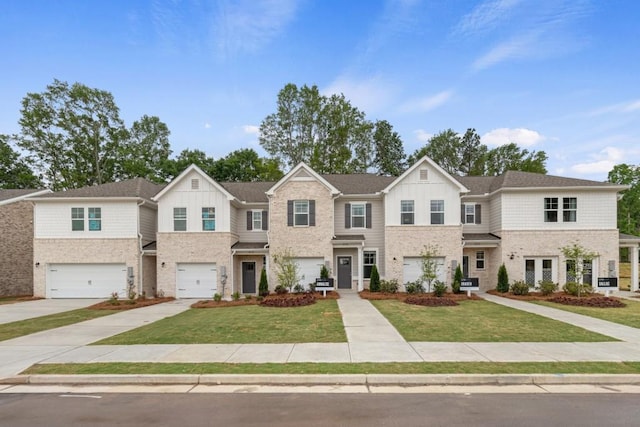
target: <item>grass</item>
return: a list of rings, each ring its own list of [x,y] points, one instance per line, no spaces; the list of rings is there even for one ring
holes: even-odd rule
[[[385,316],[407,341],[456,342],[591,342],[616,341],[616,339],[582,329],[568,324],[485,301],[460,301],[459,306],[449,307],[426,307],[408,304],[395,300],[371,301],[377,309]]]
[[[544,301],[533,301],[537,304],[544,305],[550,307],[567,311],[600,319],[628,326],[636,328],[640,328],[640,302],[628,300],[623,300],[627,307],[615,308],[606,308],[588,307],[572,306]]]
[[[79,364],[38,364],[27,369],[22,374],[96,375],[101,374],[280,374],[597,374],[640,374],[640,362],[528,362],[508,363],[486,362],[422,362],[418,363],[290,363],[283,364],[267,363],[236,364],[220,363],[101,363]]]
[[[56,328],[116,313],[115,311],[101,310],[78,309],[65,312],[18,321],[4,324],[0,324],[0,341],[6,340],[38,332]]]
[[[324,300],[308,306],[287,308],[274,308],[254,305],[205,309],[193,309],[133,330],[93,343],[98,345],[165,344],[230,343],[291,343],[314,342],[347,342],[341,316],[336,300]]]
[[[22,302],[40,299],[28,296],[9,296],[7,297],[0,297],[0,305],[8,304],[12,304],[18,302]]]

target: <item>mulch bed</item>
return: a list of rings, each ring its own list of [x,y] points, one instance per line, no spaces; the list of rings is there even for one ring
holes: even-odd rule
[[[287,293],[285,294],[273,294],[266,297],[260,302],[260,305],[271,307],[296,307],[310,305],[316,303],[316,296],[312,293],[304,293],[294,294]]]
[[[129,299],[118,300],[118,304],[113,304],[109,301],[105,301],[95,304],[86,308],[96,310],[127,310],[149,306],[166,302],[176,299],[172,297],[164,297],[162,298],[155,298],[143,299],[127,300]]]
[[[361,298],[369,300],[382,300],[395,299],[401,301],[405,301],[409,298],[431,298],[440,300],[445,299],[453,301],[476,300],[482,300],[481,297],[473,293],[468,297],[466,293],[455,294],[451,293],[447,293],[441,297],[435,297],[432,293],[416,294],[409,294],[402,292],[393,293],[371,292],[368,290],[364,290],[359,293]],[[443,303],[440,305],[447,305],[447,303]]]
[[[409,304],[425,306],[431,307],[450,306],[455,306],[459,305],[457,301],[451,298],[445,297],[437,297],[429,295],[410,295],[405,298],[405,303]]]
[[[322,292],[308,293],[301,293],[271,294],[261,300],[253,296],[249,299],[244,298],[237,300],[228,301],[202,300],[191,305],[191,308],[215,308],[254,305],[263,305],[273,307],[290,307],[308,305],[313,303],[317,300],[327,299],[339,299],[339,294],[334,291],[329,291],[324,298]],[[309,296],[313,296],[313,302],[309,302]]]
[[[250,299],[243,299],[227,301],[225,300],[218,301],[212,300],[202,300],[195,303],[190,306],[192,308],[209,308],[232,307],[239,306],[256,305],[260,302],[255,298]]]
[[[525,301],[547,301],[566,305],[577,306],[605,308],[617,308],[626,307],[626,304],[622,302],[620,298],[614,297],[607,297],[597,294],[586,294],[580,297],[569,295],[563,292],[556,292],[550,295],[543,295],[539,292],[531,292],[527,295],[515,295],[510,292],[506,293],[501,293],[494,290],[490,290],[486,293],[506,298]]]

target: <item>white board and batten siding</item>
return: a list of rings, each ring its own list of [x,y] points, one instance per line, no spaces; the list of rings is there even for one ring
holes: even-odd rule
[[[36,202],[34,212],[34,238],[137,238],[137,213],[138,209],[136,201],[122,201],[118,202],[98,201],[94,202],[82,200],[77,202]],[[101,208],[101,231],[90,231],[88,225],[88,210],[96,207]],[[72,231],[72,208],[84,208],[84,217],[85,225],[83,231]]]
[[[116,291],[120,297],[126,297],[127,279],[127,268],[125,264],[104,264],[97,263],[93,264],[48,264],[46,274],[47,298],[108,298]]]
[[[231,207],[226,195],[219,190],[202,176],[194,171],[186,176],[173,188],[159,200],[158,215],[158,232],[174,232],[173,214],[175,207],[187,208],[187,232],[197,232],[202,231],[202,207],[215,207],[216,231],[231,232]],[[192,189],[192,180],[198,180],[198,189]]]
[[[177,275],[176,279],[177,289],[177,297],[186,299],[191,298],[206,298],[211,299],[217,291],[217,268],[215,263],[179,263],[177,266]]]
[[[443,200],[445,212],[444,225],[460,225],[460,189],[452,180],[426,163],[422,166],[418,167],[406,176],[403,180],[392,187],[385,199],[385,211],[386,225],[401,225],[401,200],[414,200],[414,225],[431,225],[431,200]],[[421,172],[426,169],[426,180],[421,178]]]

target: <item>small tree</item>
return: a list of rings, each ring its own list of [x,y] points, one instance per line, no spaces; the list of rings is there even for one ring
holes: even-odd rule
[[[376,264],[373,264],[371,271],[369,288],[370,292],[379,292],[380,290],[380,277],[377,268]]]
[[[266,270],[264,267],[261,272],[260,280],[259,285],[259,295],[263,297],[269,295],[268,282]]]
[[[584,247],[576,243],[560,248],[565,258],[567,265],[567,271],[569,276],[573,278],[577,286],[577,296],[580,297],[584,288],[583,282],[584,264],[585,262],[590,263],[599,254],[588,250]]]
[[[276,267],[276,274],[279,284],[287,288],[291,292],[295,286],[300,282],[301,278],[299,274],[299,265],[294,261],[291,249],[287,248],[273,255],[274,263]]]
[[[323,264],[321,267],[320,272],[320,278],[323,279],[329,279],[329,271],[327,267]]]
[[[504,262],[500,267],[498,271],[498,277],[497,279],[498,281],[496,289],[498,292],[505,293],[509,291],[509,280],[507,270],[504,264]]]
[[[458,264],[455,271],[454,276],[454,278],[452,284],[452,292],[454,293],[458,293],[460,292],[460,288],[463,277],[462,270],[459,264]]]
[[[427,283],[427,292],[431,292],[431,286],[433,282],[437,279],[437,263],[436,256],[438,252],[439,248],[436,246],[429,245],[425,245],[423,250],[420,253],[422,260],[421,259],[422,275],[418,280],[421,285],[423,281]]]

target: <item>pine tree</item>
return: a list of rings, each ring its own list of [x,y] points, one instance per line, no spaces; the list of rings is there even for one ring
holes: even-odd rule
[[[262,268],[261,275],[259,285],[259,295],[264,297],[268,295],[269,293],[266,269]]]
[[[505,293],[509,291],[509,282],[507,270],[504,264],[504,262],[500,267],[498,273],[498,283],[496,289],[498,292]]]
[[[459,293],[460,291],[461,282],[463,278],[463,276],[461,268],[459,264],[458,264],[455,271],[454,275],[454,279],[452,285],[452,292],[455,293]]]
[[[377,268],[378,267],[374,264],[372,267],[371,271],[369,288],[370,292],[379,292],[380,290],[380,277]]]

